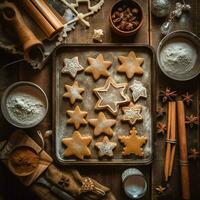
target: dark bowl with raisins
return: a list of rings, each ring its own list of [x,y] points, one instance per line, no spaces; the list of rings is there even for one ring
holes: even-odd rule
[[[112,28],[115,33],[119,35],[124,37],[133,35],[139,30],[143,23],[143,10],[141,6],[136,2],[132,0],[121,0],[114,4],[111,10],[110,19],[111,28]]]

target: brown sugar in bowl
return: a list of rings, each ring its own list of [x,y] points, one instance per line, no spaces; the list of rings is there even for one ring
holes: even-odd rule
[[[8,166],[10,170],[14,175],[19,176],[27,176],[31,174],[35,171],[39,164],[39,157],[35,150],[32,148],[28,146],[17,146],[19,147],[15,147],[11,152],[8,159]]]
[[[138,31],[141,27],[143,23],[144,17],[143,10],[141,6],[136,2],[132,0],[121,0],[114,4],[111,10],[110,16],[109,18],[111,27],[114,32],[119,35],[123,37],[131,36],[137,33]],[[118,26],[114,23],[113,14],[120,9],[123,9],[124,7],[129,8],[131,9],[129,10],[136,9],[138,12],[136,16],[137,18],[136,22],[139,24],[135,25],[134,23],[135,27],[133,29],[129,30],[122,30],[122,28],[119,28],[119,24]],[[130,26],[129,25],[131,24],[127,21],[129,20],[123,20],[125,19],[123,15],[122,15],[118,18],[122,18],[120,19],[115,19],[122,22],[122,27]],[[121,21],[125,21],[126,22],[123,22]]]

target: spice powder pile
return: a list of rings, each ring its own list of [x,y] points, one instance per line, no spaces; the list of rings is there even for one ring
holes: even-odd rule
[[[25,148],[20,148],[13,151],[10,156],[10,162],[12,166],[15,170],[16,173],[19,174],[28,173],[34,170],[38,165],[39,159],[38,155],[31,150],[27,148],[23,147]]]

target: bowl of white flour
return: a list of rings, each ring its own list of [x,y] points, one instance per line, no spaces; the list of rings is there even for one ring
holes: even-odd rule
[[[13,84],[6,89],[2,97],[1,104],[1,109],[4,116],[7,121],[13,125],[19,128],[29,128],[33,127],[37,125],[43,120],[47,113],[48,109],[48,100],[46,95],[44,91],[37,85],[31,82],[21,81]]]
[[[197,76],[200,72],[200,40],[197,36],[190,32],[184,31],[176,31],[169,34],[162,39],[158,47],[157,52],[157,60],[160,68],[163,73],[174,80],[183,81],[189,80]]]

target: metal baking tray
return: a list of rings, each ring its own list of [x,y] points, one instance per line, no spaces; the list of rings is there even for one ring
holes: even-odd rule
[[[53,102],[52,100],[53,108],[53,124],[55,149],[55,157],[56,161],[63,165],[95,165],[99,164],[108,165],[114,165],[118,164],[127,165],[129,164],[134,165],[146,165],[151,163],[152,159],[152,140],[153,130],[154,96],[154,86],[155,80],[154,69],[155,55],[153,49],[147,45],[114,44],[75,44],[71,45],[62,45],[56,48],[53,54]],[[135,126],[138,131],[138,135],[144,135],[148,137],[147,142],[144,146],[144,157],[140,158],[133,155],[126,157],[122,157],[123,145],[118,140],[118,135],[128,135],[131,128],[128,122],[126,123],[120,121],[119,117],[122,113],[121,108],[117,118],[117,124],[113,127],[114,135],[110,140],[117,142],[117,146],[114,152],[114,157],[111,159],[99,159],[97,150],[94,147],[95,142],[102,140],[103,135],[97,137],[93,137],[92,141],[89,146],[92,153],[91,158],[86,158],[83,160],[79,160],[74,157],[65,158],[63,155],[65,147],[61,142],[63,137],[70,137],[75,129],[72,125],[67,125],[66,122],[68,118],[66,114],[66,110],[73,110],[77,104],[81,108],[79,109],[89,112],[86,119],[97,118],[98,112],[93,110],[97,100],[91,89],[101,87],[104,85],[106,78],[101,78],[95,82],[92,77],[93,76],[87,74],[83,71],[78,73],[75,79],[66,74],[61,74],[61,69],[63,66],[63,59],[78,56],[79,62],[84,68],[88,66],[87,57],[96,57],[99,53],[103,54],[105,60],[113,61],[113,63],[109,70],[111,75],[117,83],[122,83],[127,82],[130,87],[134,80],[140,80],[147,89],[147,99],[140,98],[137,102],[143,106],[142,112],[143,120],[141,123],[136,123]],[[127,56],[130,51],[134,51],[137,57],[144,57],[144,63],[142,66],[144,70],[143,76],[135,76],[130,80],[128,80],[125,74],[117,73],[116,68],[119,63],[117,56],[122,55]],[[67,99],[63,99],[64,89],[65,84],[73,85],[74,80],[78,81],[80,87],[84,87],[86,92],[83,93],[83,101],[78,101],[72,106]],[[88,124],[88,125],[80,127],[78,131],[83,135],[89,135],[93,136],[93,127]],[[116,118],[106,110],[103,111],[107,118]],[[131,95],[131,91],[127,89],[128,96],[132,99]]]

